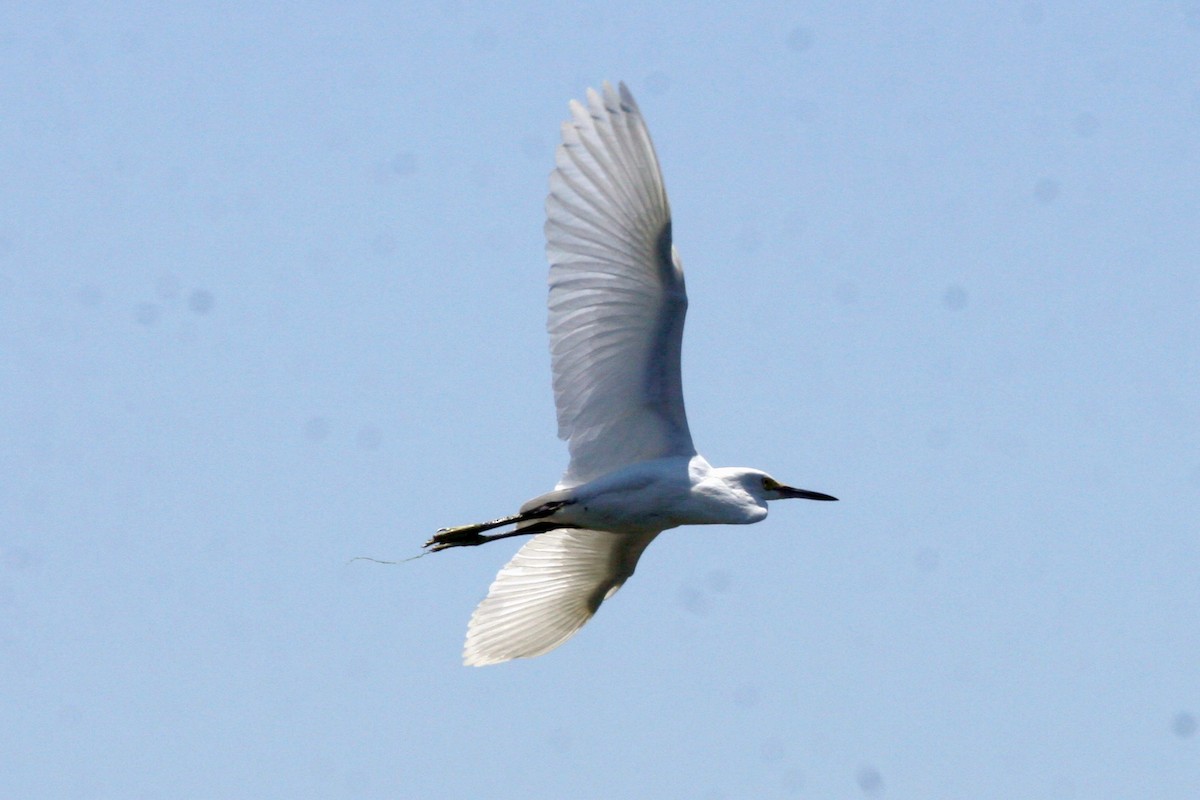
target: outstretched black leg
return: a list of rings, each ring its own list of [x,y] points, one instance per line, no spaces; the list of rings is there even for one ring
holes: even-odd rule
[[[484,531],[510,524],[517,524],[546,517],[573,501],[567,500],[548,502],[527,511],[486,522],[441,529],[423,545],[430,553],[452,547],[465,546],[477,546],[487,542],[514,536],[539,533],[558,528],[575,526],[548,521],[538,522],[513,531],[491,535],[483,535]]]

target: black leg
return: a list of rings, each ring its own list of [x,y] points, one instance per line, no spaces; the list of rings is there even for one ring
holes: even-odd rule
[[[430,552],[434,552],[452,547],[465,546],[477,546],[494,540],[543,532],[563,527],[575,527],[547,521],[536,523],[510,532],[485,536],[482,532],[513,523],[519,523],[546,517],[573,501],[551,501],[524,512],[487,522],[441,529],[425,543],[424,547]]]

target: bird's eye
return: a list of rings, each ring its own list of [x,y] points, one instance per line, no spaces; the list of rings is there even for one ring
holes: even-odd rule
[[[764,476],[762,480],[763,484],[763,489],[766,491],[770,491],[777,490],[781,485],[778,481],[768,476]]]

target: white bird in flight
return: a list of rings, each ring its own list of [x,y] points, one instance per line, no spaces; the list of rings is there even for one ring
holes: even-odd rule
[[[478,666],[545,654],[568,640],[633,573],[640,555],[660,532],[685,524],[750,524],[766,518],[768,501],[790,498],[835,501],[830,495],[786,486],[757,468],[714,468],[695,450],[687,423],[681,386],[680,355],[687,300],[681,261],[673,244],[670,210],[654,148],[637,104],[623,82],[616,91],[605,81],[602,94],[588,89],[586,106],[572,100],[550,179],[545,232],[550,265],[548,326],[559,437],[568,441],[571,462],[555,490],[524,503],[517,514],[482,523],[442,529],[425,544],[426,552],[480,544],[513,536],[534,535],[501,570],[469,621],[463,663]],[[488,536],[483,532],[509,525],[516,528]]]

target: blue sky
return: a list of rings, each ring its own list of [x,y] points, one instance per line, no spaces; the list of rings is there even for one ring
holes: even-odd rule
[[[13,4],[0,13],[0,709],[0,796],[31,798],[963,798],[1197,797],[1200,789],[1200,13],[1198,4],[754,4],[720,12],[683,4],[618,3],[564,9],[558,4],[133,5]],[[459,666],[466,619],[516,545],[511,541],[387,567],[349,558],[411,556],[436,528],[496,517],[553,486],[567,461],[554,424],[544,326],[543,201],[565,103],[605,79],[627,81],[647,118],[664,170],[691,298],[683,372],[693,437],[713,464],[754,466],[842,502],[778,504],[757,527],[677,530],[658,539],[625,589],[573,641],[546,657],[478,670]]]

